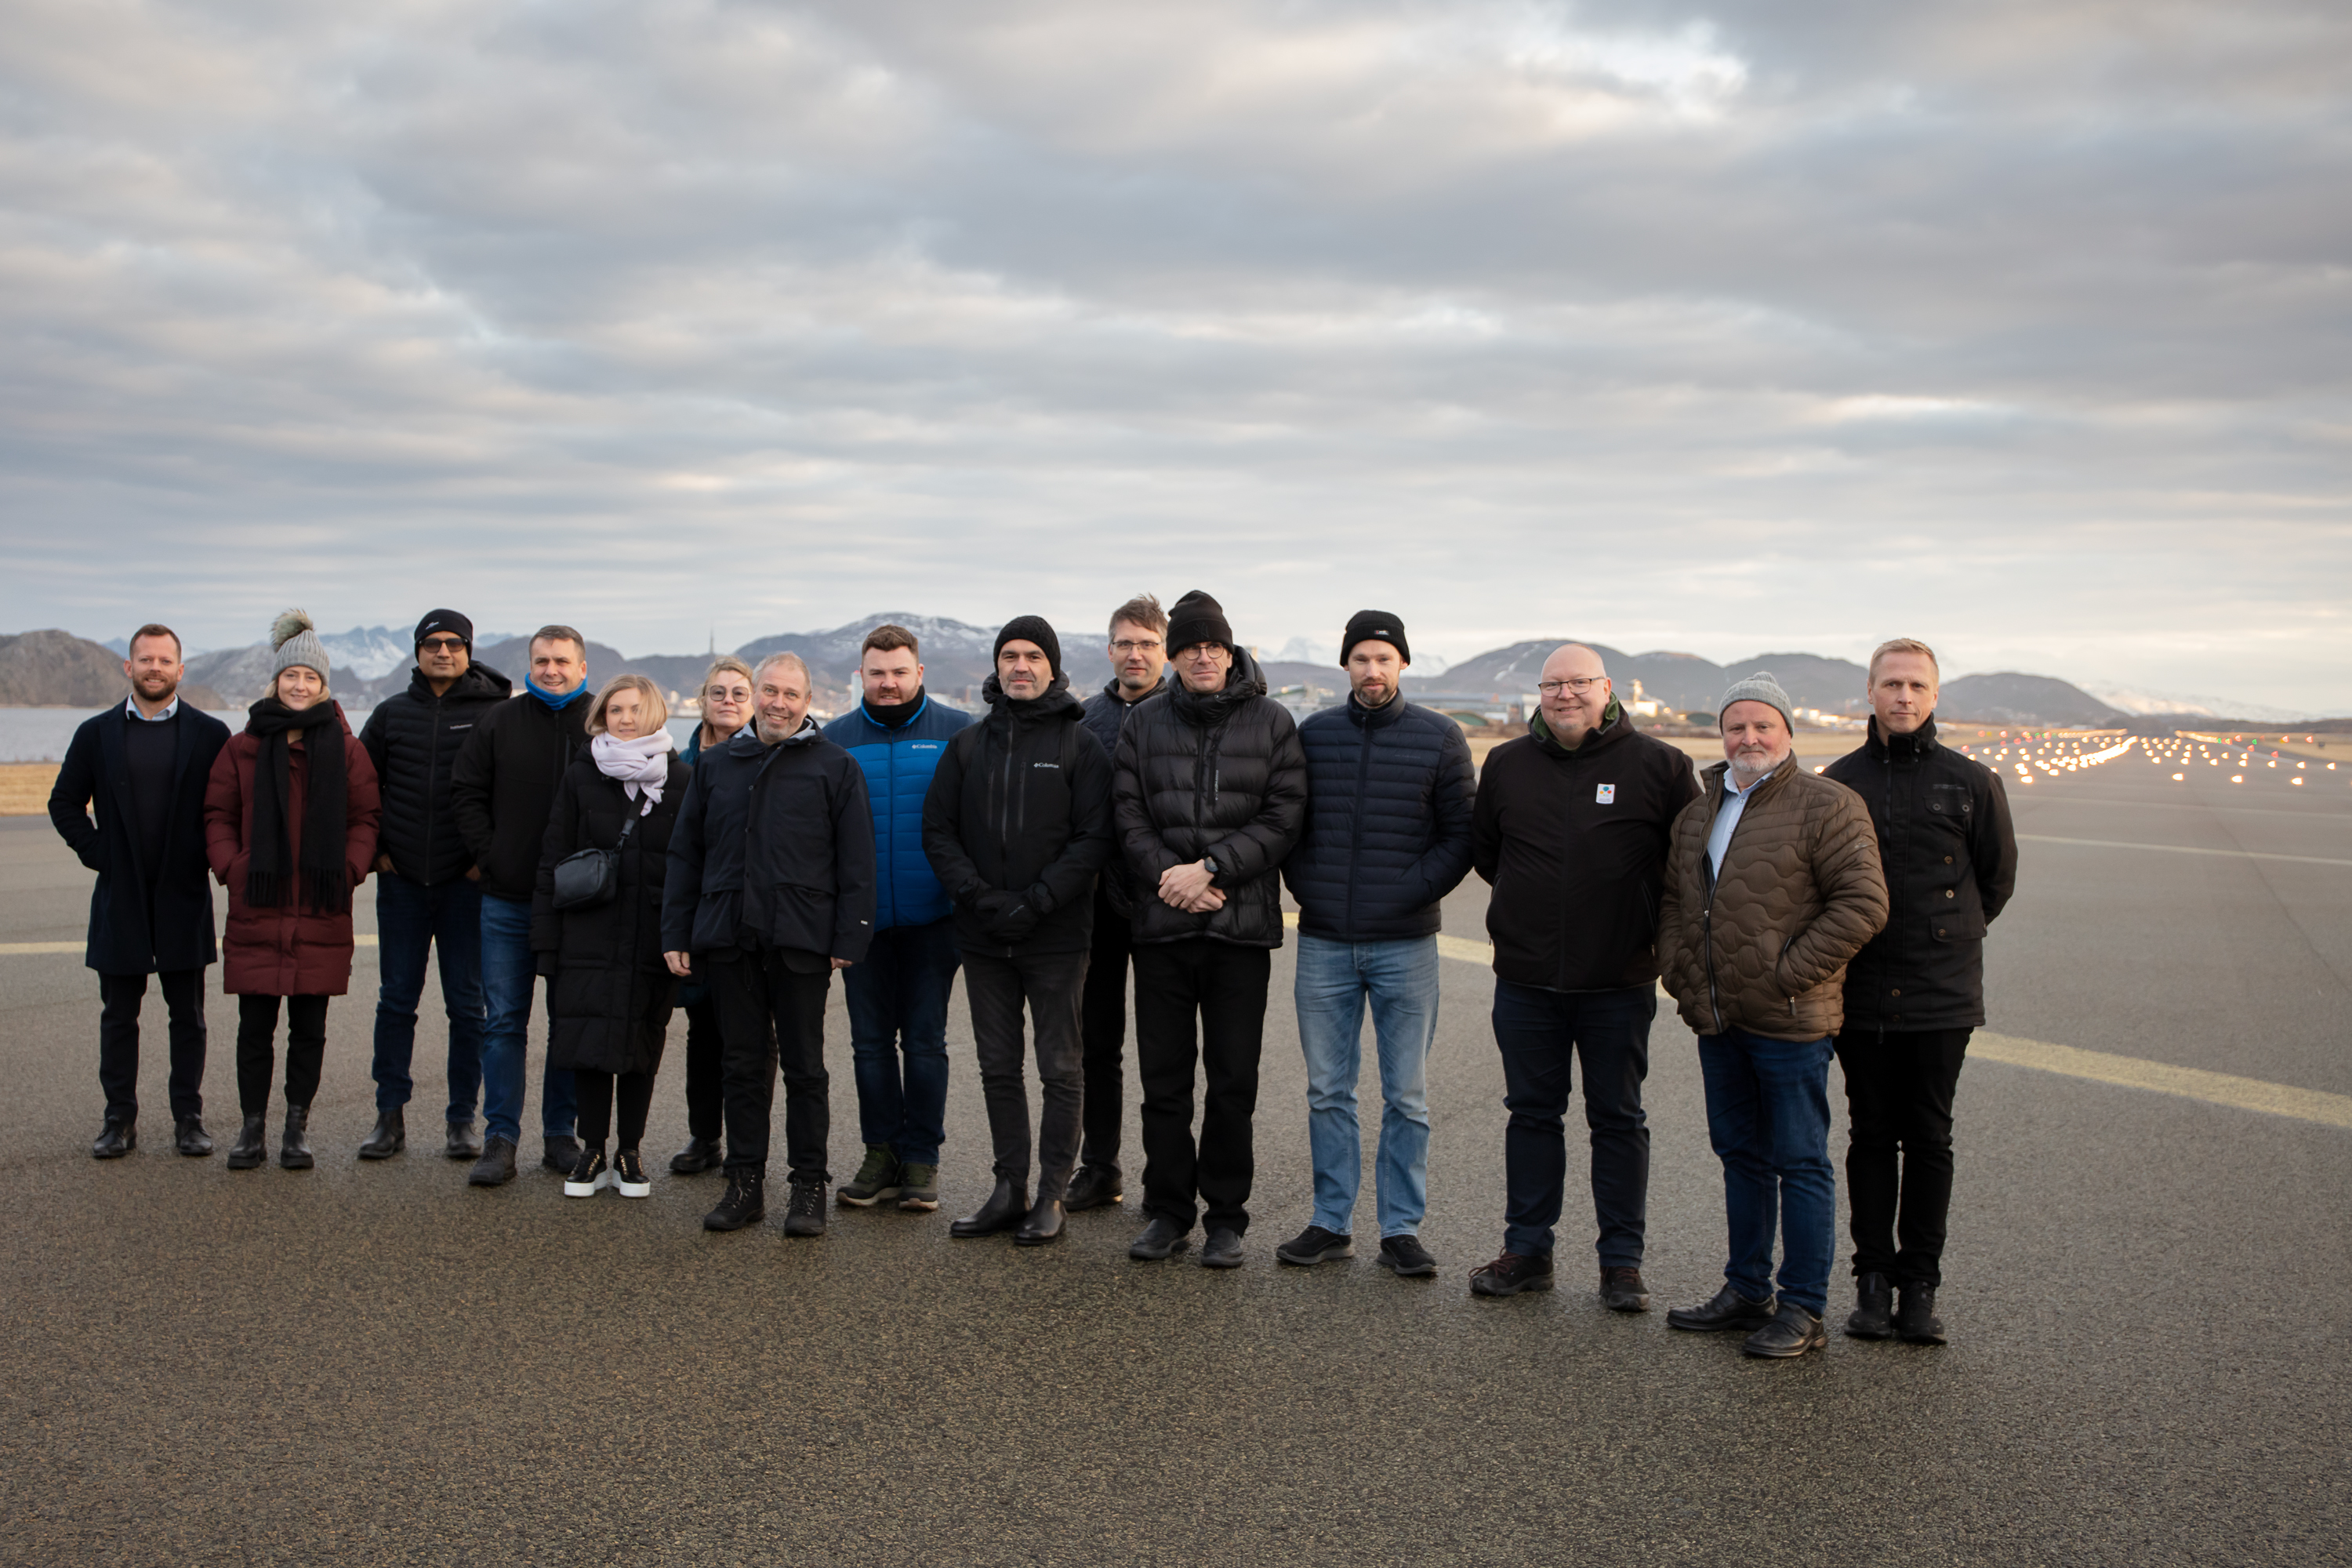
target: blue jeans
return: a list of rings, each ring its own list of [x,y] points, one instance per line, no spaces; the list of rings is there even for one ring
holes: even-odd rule
[[[447,1016],[447,1121],[471,1122],[480,1089],[485,1011],[480,975],[482,896],[478,883],[463,878],[430,888],[395,873],[384,873],[377,879],[381,984],[374,1032],[373,1071],[380,1112],[405,1107],[415,1090],[411,1072],[417,1014],[431,950],[437,945],[441,987]]]
[[[1429,1123],[1425,1069],[1436,1023],[1439,994],[1439,960],[1434,937],[1353,943],[1299,934],[1293,995],[1307,1072],[1315,1199],[1311,1224],[1349,1235],[1360,1177],[1361,1153],[1356,1089],[1360,1068],[1360,1036],[1368,997],[1374,1027],[1383,1103],[1376,1161],[1377,1216],[1382,1237],[1416,1233],[1425,1212]]]
[[[945,1037],[953,977],[961,961],[950,918],[921,925],[887,928],[875,932],[866,958],[843,972],[863,1143],[891,1148],[902,1163],[939,1163],[950,1075]]]
[[[487,1016],[481,1058],[486,1134],[520,1142],[520,1124],[524,1104],[528,1027],[536,973],[535,956],[529,943],[531,905],[484,893],[481,898],[481,976]],[[573,1136],[576,1123],[575,1090],[571,1071],[546,1068],[542,1079],[542,1131],[550,1138]]]
[[[1506,1076],[1506,1252],[1525,1256],[1550,1257],[1562,1208],[1567,1159],[1565,1116],[1571,1091],[1572,1063],[1581,1061],[1599,1265],[1638,1268],[1643,1261],[1651,1141],[1642,1098],[1657,996],[1650,984],[1570,994],[1496,979],[1491,1018]]]
[[[1778,1295],[1817,1314],[1824,1310],[1834,1247],[1835,1184],[1827,1142],[1831,1118],[1826,1089],[1832,1040],[1788,1042],[1733,1030],[1698,1038],[1711,1142],[1724,1166],[1728,1241],[1725,1279],[1747,1299],[1757,1301],[1772,1293],[1771,1263],[1776,1219],[1783,1248]]]

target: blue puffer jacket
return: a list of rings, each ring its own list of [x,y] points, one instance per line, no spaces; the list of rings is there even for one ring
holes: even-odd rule
[[[1301,933],[1340,942],[1377,942],[1426,937],[1440,929],[1439,901],[1460,883],[1471,868],[1475,776],[1466,739],[1455,721],[1398,698],[1368,711],[1350,696],[1343,707],[1315,713],[1298,727],[1308,766],[1309,801],[1305,831],[1281,871],[1300,909]]]
[[[823,728],[825,737],[852,753],[863,770],[872,807],[877,880],[876,930],[926,925],[950,917],[952,903],[932,869],[922,845],[922,811],[931,779],[950,738],[972,722],[971,717],[919,694],[911,715],[895,725],[875,719],[865,703]]]

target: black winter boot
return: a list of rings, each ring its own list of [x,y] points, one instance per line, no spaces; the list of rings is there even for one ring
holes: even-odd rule
[[[1865,1273],[1856,1277],[1856,1306],[1847,1320],[1844,1330],[1847,1336],[1874,1341],[1890,1338],[1894,1331],[1890,1320],[1891,1290],[1886,1277],[1876,1273]]]
[[[396,1107],[381,1111],[369,1138],[357,1150],[358,1156],[361,1160],[378,1161],[389,1158],[404,1151],[405,1142],[404,1109]]]
[[[285,1170],[306,1170],[314,1167],[314,1156],[307,1140],[307,1118],[309,1107],[289,1104],[286,1109],[283,1136],[278,1162]]]
[[[244,1115],[240,1132],[226,1159],[226,1168],[232,1170],[249,1170],[259,1166],[266,1159],[266,1114],[259,1112],[250,1112]]]

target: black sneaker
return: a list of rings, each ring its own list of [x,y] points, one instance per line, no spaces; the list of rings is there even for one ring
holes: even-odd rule
[[[624,1198],[640,1199],[650,1197],[651,1184],[645,1170],[640,1151],[635,1148],[619,1151],[614,1156],[611,1175],[613,1184]]]
[[[562,1183],[563,1194],[569,1198],[587,1198],[612,1184],[612,1173],[607,1165],[604,1150],[601,1144],[584,1148]]]
[[[1076,1213],[1095,1207],[1121,1203],[1123,1196],[1122,1176],[1117,1166],[1086,1165],[1081,1167],[1069,1184],[1064,1201],[1065,1213]]]
[[[1129,1245],[1129,1255],[1131,1259],[1145,1261],[1162,1260],[1187,1248],[1189,1245],[1189,1226],[1180,1226],[1170,1217],[1155,1215]]]
[[[707,1231],[731,1232],[753,1224],[764,1217],[764,1173],[756,1171],[729,1172],[729,1185],[719,1205],[705,1215],[703,1225]]]
[[[1281,1263],[1309,1268],[1322,1262],[1346,1259],[1353,1257],[1351,1237],[1311,1224],[1297,1237],[1276,1247],[1275,1255]]]
[[[1228,1228],[1214,1228],[1208,1232],[1198,1261],[1202,1267],[1215,1269],[1228,1269],[1241,1268],[1244,1260],[1241,1235]]]
[[[1507,1252],[1472,1272],[1469,1286],[1474,1294],[1502,1298],[1530,1290],[1549,1291],[1553,1289],[1553,1267],[1549,1256],[1522,1255]]]
[[[887,1146],[867,1145],[863,1163],[852,1181],[837,1189],[836,1198],[841,1205],[868,1208],[900,1194],[900,1162],[893,1150]]]
[[[1892,1337],[1895,1331],[1891,1320],[1891,1289],[1885,1276],[1875,1273],[1865,1273],[1856,1277],[1856,1306],[1844,1324],[1844,1332],[1851,1337],[1876,1341]]]
[[[1778,1359],[1794,1358],[1826,1347],[1826,1331],[1822,1318],[1792,1301],[1780,1301],[1775,1316],[1755,1331],[1742,1344],[1743,1352],[1751,1356]]]
[[[580,1140],[569,1134],[545,1137],[542,1162],[543,1168],[566,1174],[578,1163],[582,1149]]]
[[[1893,1329],[1906,1342],[1924,1344],[1943,1344],[1947,1342],[1945,1328],[1936,1310],[1936,1287],[1915,1284],[1901,1287],[1898,1306],[1893,1319]]]
[[[1737,1331],[1753,1333],[1773,1321],[1779,1306],[1776,1297],[1769,1293],[1759,1301],[1742,1297],[1728,1282],[1709,1301],[1698,1307],[1672,1309],[1667,1315],[1668,1327],[1693,1331]]]
[[[826,1219],[824,1180],[816,1178],[793,1178],[790,1182],[789,1201],[782,1228],[785,1236],[798,1237],[820,1237],[826,1230]]]
[[[1651,1298],[1638,1267],[1603,1267],[1601,1270],[1600,1294],[1603,1303],[1610,1310],[1630,1313],[1642,1313],[1650,1310]]]
[[[1401,1278],[1433,1277],[1437,1268],[1436,1261],[1412,1233],[1403,1233],[1397,1236],[1383,1237],[1380,1245],[1378,1261]]]

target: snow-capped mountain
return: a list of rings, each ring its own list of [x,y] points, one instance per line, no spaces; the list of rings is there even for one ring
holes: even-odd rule
[[[2211,695],[2162,694],[2117,686],[2085,683],[2080,688],[2116,708],[2133,714],[2160,713],[2218,716],[2292,723],[2318,716],[2305,711]]]
[[[395,630],[383,626],[354,627],[348,631],[335,634],[320,633],[320,639],[339,671],[345,671],[362,679],[373,679],[406,667],[415,656],[407,629]]]

